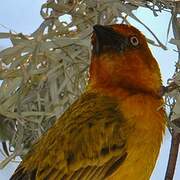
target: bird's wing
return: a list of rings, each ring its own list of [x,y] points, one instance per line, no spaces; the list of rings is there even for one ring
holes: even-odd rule
[[[118,103],[112,98],[94,93],[85,93],[76,101],[48,131],[34,146],[17,169],[11,179],[12,180],[46,179],[51,180],[59,179],[80,180],[104,179],[113,173],[125,159],[127,154],[126,149],[126,140],[128,129],[127,124],[123,116],[119,110]]]

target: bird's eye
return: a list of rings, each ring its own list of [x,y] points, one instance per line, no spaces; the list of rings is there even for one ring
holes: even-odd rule
[[[139,45],[139,41],[137,37],[136,36],[132,36],[130,39],[131,44],[134,46],[138,46]]]

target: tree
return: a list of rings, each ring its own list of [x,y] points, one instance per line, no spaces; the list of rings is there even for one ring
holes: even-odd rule
[[[0,88],[0,136],[3,146],[3,150],[8,156],[0,165],[2,167],[19,154],[22,158],[24,154],[26,154],[30,146],[35,142],[38,137],[42,135],[67,108],[83,91],[86,85],[88,77],[87,71],[89,66],[90,52],[90,38],[93,24],[128,23],[128,17],[132,18],[146,27],[151,32],[154,37],[155,41],[148,39],[149,43],[164,49],[166,48],[149,28],[135,16],[134,12],[140,7],[144,7],[152,10],[154,17],[163,11],[169,11],[172,15],[169,24],[169,28],[172,24],[175,39],[171,39],[170,43],[177,45],[177,53],[179,53],[180,45],[180,28],[178,14],[180,11],[180,2],[173,0],[144,1],[126,0],[121,1],[111,0],[112,1],[104,0],[100,1],[96,0],[70,0],[64,1],[54,0],[50,0],[43,4],[41,10],[41,14],[44,20],[38,29],[29,36],[22,34],[10,33],[0,33],[0,38],[9,38],[14,46],[0,52],[0,78],[2,81]],[[179,68],[179,59],[176,65],[176,72],[169,82],[169,86],[163,89],[162,95],[165,92],[166,103],[170,111],[168,124],[175,141],[179,142],[180,122],[180,116],[179,109],[180,105],[179,90],[180,79]],[[170,32],[168,28],[167,35]],[[9,144],[5,141],[9,140]],[[175,149],[177,150],[178,144]]]

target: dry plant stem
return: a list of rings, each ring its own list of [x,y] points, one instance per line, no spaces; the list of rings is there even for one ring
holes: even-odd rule
[[[178,153],[180,141],[180,133],[175,131],[175,129],[172,133],[172,137],[171,146],[169,157],[167,170],[166,171],[165,180],[173,180],[173,178],[175,170],[176,164]],[[174,16],[172,13],[173,20],[172,18],[172,22],[173,32],[176,39],[179,39],[180,35],[180,32],[177,25],[178,24],[177,15],[178,14],[176,6],[177,8],[178,4],[176,4],[177,6],[176,5],[173,11],[174,11]],[[172,90],[174,88],[176,89],[177,87],[175,88],[175,86],[171,86]],[[177,44],[177,49],[179,50],[180,48]],[[180,53],[178,53],[179,57],[180,60]],[[176,84],[172,84],[170,85],[174,85]]]
[[[176,165],[176,164],[178,153],[180,141],[180,133],[174,132],[173,130],[172,136],[171,147],[169,157],[167,170],[166,171],[165,180],[173,180],[174,173]]]
[[[4,151],[7,156],[9,156],[9,154],[6,142],[4,141],[2,141],[2,146]]]

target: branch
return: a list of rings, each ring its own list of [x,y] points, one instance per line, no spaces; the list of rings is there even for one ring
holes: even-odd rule
[[[180,141],[180,133],[177,133],[173,131],[172,135],[171,146],[169,157],[167,170],[166,171],[165,180],[173,180],[173,178],[175,170],[177,159],[179,147]]]
[[[176,164],[178,153],[180,141],[180,132],[178,132],[174,127],[172,131],[172,136],[171,147],[169,157],[167,170],[166,171],[165,180],[172,180],[174,175]],[[172,12],[172,24],[174,36],[177,40],[178,39],[180,38],[180,31],[178,27],[178,16],[177,18],[178,13],[179,1],[175,2],[175,6]],[[174,90],[172,89],[177,88],[175,83],[171,83],[170,89],[167,88],[166,90]],[[180,58],[180,48],[178,44],[177,46],[179,58],[178,62],[179,64]],[[176,119],[173,121],[176,122],[175,120],[177,120],[178,124],[180,122],[179,119]],[[176,72],[177,74],[177,70],[176,68]],[[177,127],[179,127],[178,125]]]

